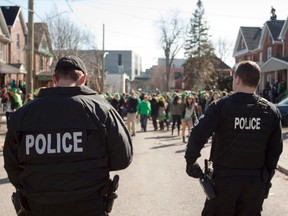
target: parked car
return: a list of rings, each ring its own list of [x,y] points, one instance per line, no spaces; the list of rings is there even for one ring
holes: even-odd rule
[[[287,125],[288,123],[288,97],[284,99],[277,104],[276,105],[276,106],[279,110],[281,114],[282,119],[282,123],[283,125]]]

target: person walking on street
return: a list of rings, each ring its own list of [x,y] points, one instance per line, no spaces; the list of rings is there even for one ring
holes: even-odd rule
[[[163,96],[160,96],[158,102],[158,113],[157,118],[159,122],[160,131],[164,131],[164,124],[165,122],[167,126],[166,120],[167,116],[166,111],[167,105],[168,105]]]
[[[182,111],[183,105],[182,107],[181,99],[179,95],[175,95],[173,100],[171,104],[171,108],[172,124],[172,130],[171,135],[173,135],[175,127],[176,122],[177,124],[178,137],[180,135],[181,119],[182,114],[183,110]]]
[[[187,142],[185,140],[186,133],[185,132],[187,128],[188,130],[188,134],[194,123],[197,118],[197,105],[193,96],[192,95],[188,95],[185,100],[186,100],[186,102],[183,110],[182,117],[182,135],[183,143]]]
[[[15,107],[13,107],[17,110],[21,107],[22,107],[23,104],[21,96],[19,95],[17,91],[18,91],[16,87],[12,87],[14,88],[11,88],[10,92],[15,102]]]
[[[148,99],[148,95],[146,93],[143,97],[143,100],[138,104],[137,108],[138,112],[140,115],[141,130],[145,132],[147,131],[147,125],[148,115],[150,115],[151,111],[151,105]]]
[[[121,107],[120,100],[120,95],[119,93],[115,93],[114,96],[114,98],[113,96],[109,102],[110,102],[110,103],[113,107],[119,114],[121,117],[121,110],[120,105]]]
[[[201,215],[225,216],[223,215],[236,216],[257,216],[261,215],[261,211],[264,200],[268,196],[272,178],[283,147],[281,119],[280,113],[274,104],[259,96],[255,92],[259,84],[260,76],[260,67],[254,61],[243,61],[236,64],[232,86],[234,94],[227,96],[213,102],[209,105],[205,113],[201,116],[192,129],[185,153],[186,163],[186,171],[188,175],[195,178],[199,178],[202,172],[196,161],[200,156],[200,152],[210,136],[214,133],[215,139],[212,143],[210,160],[213,162],[213,167],[214,171],[213,176],[214,188],[216,197],[209,200],[207,198]]]
[[[136,134],[136,122],[137,108],[139,101],[134,90],[131,90],[130,92],[130,96],[127,101],[127,123],[128,131],[130,132],[131,136],[135,136]]]
[[[57,216],[72,215],[99,216],[108,215],[106,207],[107,199],[111,186],[111,181],[109,177],[109,172],[127,168],[132,161],[133,149],[130,135],[122,119],[116,110],[106,101],[99,97],[95,91],[85,86],[87,75],[87,70],[82,60],[75,56],[65,56],[60,59],[56,65],[53,80],[55,87],[41,89],[37,97],[16,111],[11,118],[4,146],[4,166],[10,181],[25,198],[32,216]]]
[[[158,97],[157,99],[156,95],[153,94],[151,100],[150,99],[151,109],[151,116],[152,122],[154,129],[154,131],[157,131],[158,127],[157,123],[158,111],[159,107],[158,106]]]
[[[15,106],[15,102],[14,98],[11,93],[12,92],[8,91],[7,92],[5,97],[7,98],[6,103],[6,112],[5,110],[6,122],[7,128],[9,127],[10,123],[10,119],[12,114],[16,111]]]

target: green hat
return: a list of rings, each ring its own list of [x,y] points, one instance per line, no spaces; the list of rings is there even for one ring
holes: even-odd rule
[[[117,100],[118,99],[120,98],[120,94],[119,93],[115,93],[114,96]]]
[[[10,90],[13,91],[15,94],[17,92],[17,88],[14,87]]]

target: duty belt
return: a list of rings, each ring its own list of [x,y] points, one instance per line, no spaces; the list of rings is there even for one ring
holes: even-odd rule
[[[235,176],[261,176],[262,174],[262,169],[254,169],[250,170],[248,169],[242,170],[244,169],[239,170],[235,169],[229,169],[227,170],[220,170],[214,171],[213,175],[216,179],[218,177]]]

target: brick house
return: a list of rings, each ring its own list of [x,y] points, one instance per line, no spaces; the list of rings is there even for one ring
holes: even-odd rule
[[[5,71],[3,67],[0,68],[0,81],[1,87],[4,83],[6,85],[14,79],[18,85],[19,81],[26,82],[27,54],[27,43],[28,31],[26,22],[25,22],[21,7],[15,6],[1,6],[0,22],[2,35],[0,41],[0,57],[1,67],[5,62]],[[52,72],[51,72],[50,68],[53,59],[52,48],[48,28],[46,23],[34,23],[34,59],[33,84],[35,89],[44,86],[52,86],[51,77]],[[7,33],[6,27],[9,31]]]
[[[34,72],[33,76],[36,83],[34,84],[34,88],[47,87],[53,87],[52,78],[53,71],[50,68],[52,64],[53,58],[53,52],[51,44],[50,35],[48,29],[48,25],[45,23],[34,23]]]
[[[234,49],[233,55],[236,63],[243,60],[251,60],[256,62],[260,65],[262,74],[260,83],[259,87],[259,91],[262,92],[268,86],[266,85],[272,86],[278,83],[285,83],[285,90],[287,89],[288,71],[288,16],[286,20],[280,20],[272,19],[265,22],[263,27],[240,27]]]
[[[26,46],[27,28],[22,12],[21,8],[17,6],[1,6],[1,12],[2,16],[0,15],[1,28],[2,32],[4,29],[4,34],[7,38],[1,41],[1,51],[2,53],[1,62],[6,64],[6,70],[0,70],[0,82],[1,86],[6,84],[13,80],[17,81],[21,80],[25,81],[26,72],[25,67],[26,69],[26,52],[25,54]],[[8,35],[5,29],[7,28],[8,30]]]

